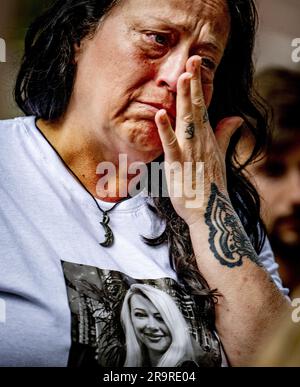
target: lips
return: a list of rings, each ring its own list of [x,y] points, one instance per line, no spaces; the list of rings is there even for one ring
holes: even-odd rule
[[[284,226],[297,229],[300,229],[300,217],[296,216],[297,215],[293,216],[292,215],[290,216],[282,217],[277,220],[277,222],[280,226]]]
[[[144,333],[144,336],[149,340],[153,342],[158,342],[165,336],[163,335],[158,335],[148,334]]]
[[[162,337],[156,337],[146,336],[146,337],[150,342],[155,343],[159,343],[161,341]]]
[[[300,227],[300,219],[299,219],[292,217],[285,217],[287,218],[282,218],[277,222],[277,226],[278,226],[281,228],[292,230],[297,230],[299,233]]]
[[[174,122],[175,124],[176,114],[176,109],[174,105],[175,104],[169,104],[157,102],[149,101],[136,101],[139,103],[146,106],[151,108],[154,109],[155,113],[160,110],[162,109],[166,110],[173,126]]]

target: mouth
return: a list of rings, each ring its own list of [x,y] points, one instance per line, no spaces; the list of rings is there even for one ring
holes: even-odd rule
[[[175,110],[172,106],[168,106],[165,104],[157,102],[139,101],[137,101],[137,103],[153,112],[155,114],[160,110],[164,109],[167,113],[173,127],[174,123],[175,125],[176,119],[176,114]]]
[[[278,223],[279,224],[288,228],[296,229],[300,230],[300,218],[298,217],[290,216],[286,216],[288,217],[284,217],[279,220]]]
[[[156,343],[160,341],[164,336],[165,335],[158,335],[148,334],[144,334],[145,337],[150,341]]]

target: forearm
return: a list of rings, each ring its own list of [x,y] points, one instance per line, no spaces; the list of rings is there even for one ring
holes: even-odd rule
[[[216,327],[229,360],[232,365],[245,365],[256,350],[261,341],[265,337],[287,307],[288,303],[279,291],[264,268],[260,266],[258,258],[235,212],[226,196],[220,193],[215,185],[212,185],[213,189],[202,217],[195,223],[189,226],[194,251],[199,269],[207,281],[211,289],[217,289],[221,295],[216,306]]]

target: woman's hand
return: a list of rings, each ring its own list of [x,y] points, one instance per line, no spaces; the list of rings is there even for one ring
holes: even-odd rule
[[[175,210],[185,221],[190,226],[198,220],[203,214],[207,205],[211,191],[211,184],[215,183],[220,191],[227,196],[226,180],[225,156],[231,137],[237,128],[241,126],[244,121],[239,117],[232,117],[224,119],[219,123],[214,133],[209,122],[201,80],[201,57],[193,56],[186,63],[186,72],[179,77],[177,87],[177,109],[176,130],[174,131],[165,110],[160,110],[156,115],[156,121],[165,155],[167,184],[170,197]]]
[[[159,111],[155,117],[165,154],[165,160],[170,164],[175,162],[183,170],[185,162],[191,162],[193,168],[181,177],[180,173],[166,174],[170,198],[177,213],[188,225],[193,249],[199,270],[211,289],[217,289],[221,295],[215,307],[216,317],[216,328],[230,364],[234,366],[245,365],[277,321],[281,314],[287,307],[287,302],[281,294],[265,269],[261,267],[261,263],[229,199],[226,184],[225,155],[232,135],[243,122],[239,117],[226,118],[219,123],[214,133],[208,121],[200,74],[200,56],[189,57],[186,67],[187,72],[180,76],[177,87],[177,114],[176,131],[174,132],[165,111]],[[197,182],[195,175],[197,162],[204,162],[204,182],[194,194],[194,206],[190,205],[189,189],[180,196],[172,195],[172,187],[179,188],[189,186],[189,180],[194,171],[192,181],[195,189]]]

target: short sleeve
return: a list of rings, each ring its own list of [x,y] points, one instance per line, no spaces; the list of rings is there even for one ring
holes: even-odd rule
[[[273,251],[272,250],[270,243],[267,237],[266,238],[265,242],[259,257],[260,261],[270,275],[276,285],[283,295],[285,295],[288,299],[289,289],[284,287],[283,286],[282,281],[279,275],[278,271],[278,267],[279,267],[275,260]]]

